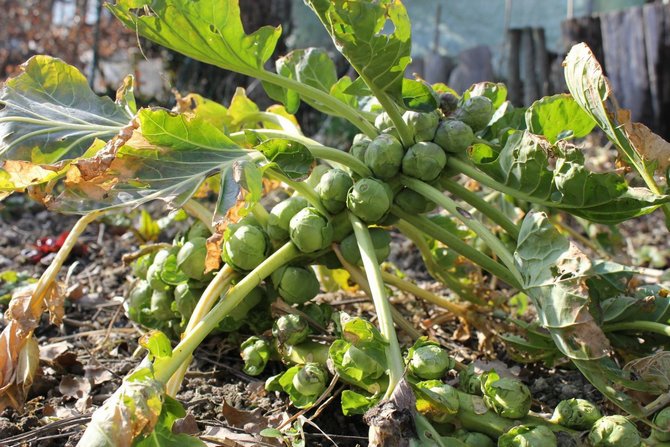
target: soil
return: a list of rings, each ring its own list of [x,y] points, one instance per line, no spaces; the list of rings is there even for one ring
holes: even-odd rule
[[[49,325],[45,319],[35,333],[41,349],[40,374],[31,389],[24,407],[20,410],[7,409],[0,413],[0,444],[11,446],[75,446],[93,412],[118,387],[124,375],[132,369],[144,355],[136,342],[143,330],[125,317],[122,305],[131,274],[120,258],[125,254],[137,250],[141,242],[132,231],[106,223],[94,223],[79,240],[88,250],[71,258],[63,269],[60,278],[66,279],[71,298],[66,301],[65,318],[59,327]],[[244,441],[240,421],[260,423],[277,421],[297,412],[288,405],[287,397],[264,391],[263,380],[280,371],[279,365],[270,365],[265,374],[257,378],[244,375],[236,342],[215,336],[209,338],[197,351],[178,397],[190,415],[183,424],[184,430],[228,434],[242,446],[253,445]],[[603,399],[576,370],[548,369],[538,364],[518,365],[506,355],[504,349],[475,330],[465,332],[456,319],[450,319],[426,329],[420,325],[441,313],[409,296],[396,296],[395,302],[400,310],[421,332],[436,338],[449,348],[456,359],[466,364],[475,361],[483,368],[492,367],[517,376],[529,384],[536,402],[534,410],[547,412],[562,399],[585,396],[602,405]],[[35,264],[31,259],[34,254],[32,246],[39,238],[58,235],[72,227],[77,217],[58,216],[17,198],[8,200],[0,211],[0,271],[15,270],[37,278],[49,264],[53,255],[47,255]],[[304,426],[306,446],[366,446],[368,429],[361,417],[344,417],[339,410],[338,396],[322,408],[320,416]],[[412,246],[396,238],[391,259],[421,285],[441,292],[440,286],[432,281]],[[370,305],[339,293],[323,295],[320,299],[332,301],[349,312],[369,315]],[[187,223],[179,223],[163,236],[166,241]],[[490,346],[486,356],[481,350],[481,346]],[[401,333],[402,342],[410,339]],[[335,387],[334,394],[341,392],[341,388]],[[0,319],[0,329],[7,323]]]

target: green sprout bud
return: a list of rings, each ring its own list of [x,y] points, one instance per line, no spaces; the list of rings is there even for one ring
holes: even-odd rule
[[[330,222],[333,228],[333,242],[339,242],[352,233],[353,229],[347,212],[342,212],[331,216]]]
[[[143,312],[143,309],[148,309],[150,306],[151,298],[153,290],[148,282],[144,280],[140,280],[136,282],[128,293],[128,298],[124,303],[124,307],[129,318],[136,322],[141,323],[141,316]]]
[[[423,214],[431,211],[436,208],[436,204],[434,202],[430,201],[420,194],[408,188],[404,188],[395,195],[394,202],[397,205],[404,211],[412,215]]]
[[[498,447],[557,447],[557,438],[550,429],[542,425],[536,426],[520,425],[511,428],[508,432],[499,437],[498,442]]]
[[[195,292],[191,286],[187,283],[181,283],[176,286],[174,290],[174,303],[173,310],[182,315],[182,322],[186,323],[190,317],[200,297],[201,293],[200,291]]]
[[[329,322],[333,312],[333,307],[326,303],[319,304],[311,302],[300,306],[300,310],[309,317],[311,318],[322,326],[326,327]]]
[[[154,290],[151,296],[150,305],[150,311],[151,317],[160,322],[166,322],[176,317],[172,309],[171,305],[173,301],[173,295],[169,289],[166,291],[158,290]]]
[[[165,291],[169,290],[170,286],[162,280],[161,275],[171,253],[171,251],[167,249],[162,249],[157,252],[151,265],[147,270],[146,279],[154,290]]]
[[[352,155],[361,161],[365,163],[365,153],[367,150],[367,148],[372,140],[364,134],[358,134],[354,137],[352,145],[349,151],[351,155]]]
[[[320,395],[325,391],[327,382],[327,374],[319,364],[315,363],[306,363],[292,379],[292,385],[298,392],[306,396],[311,396]]]
[[[439,145],[429,142],[419,142],[408,149],[402,160],[402,170],[404,174],[416,178],[426,181],[431,181],[436,179],[446,164],[447,158],[445,153]]]
[[[311,253],[328,247],[332,241],[333,235],[333,229],[327,218],[320,214],[316,208],[308,207],[299,211],[296,215],[292,217],[289,223],[290,240],[304,253]]]
[[[455,366],[455,362],[448,354],[446,350],[435,344],[428,344],[420,347],[413,350],[408,360],[409,371],[416,376],[422,379],[438,379],[442,377],[447,370],[451,369]]]
[[[280,345],[296,345],[306,340],[311,331],[306,320],[299,316],[294,314],[287,314],[279,317],[272,326],[272,334],[278,341]]]
[[[588,437],[589,445],[593,447],[638,447],[642,445],[642,439],[635,425],[622,416],[618,415],[606,416],[599,419],[595,422],[589,433]]]
[[[493,116],[494,110],[492,101],[488,98],[484,96],[473,96],[464,101],[456,111],[454,117],[470,126],[472,130],[476,132],[485,128],[488,124]]]
[[[654,419],[654,423],[658,426],[664,430],[652,429],[651,434],[652,438],[662,442],[670,442],[670,407],[666,407],[657,413]]]
[[[403,114],[403,120],[414,133],[414,141],[416,142],[429,141],[433,139],[439,122],[439,116],[437,112],[425,113],[412,111],[408,111]]]
[[[444,114],[448,116],[450,114],[456,110],[458,106],[459,98],[454,94],[449,92],[440,94],[440,108]]]
[[[437,422],[446,422],[459,411],[460,404],[457,390],[451,386],[438,380],[428,380],[419,382],[415,385],[418,392],[416,406],[417,410],[431,419]]]
[[[385,373],[386,367],[378,362],[377,360],[362,350],[353,345],[348,344],[348,347],[342,356],[341,365],[351,371],[352,370],[360,371],[360,375],[359,379],[368,378],[372,380],[378,379],[380,377]]]
[[[191,278],[197,280],[202,280],[204,277],[205,263],[207,252],[206,239],[202,237],[198,237],[191,239],[181,247],[177,255],[177,267],[183,272]]]
[[[147,277],[147,273],[149,268],[152,264],[154,259],[153,254],[149,253],[142,256],[133,262],[132,267],[133,274],[137,277],[146,281]]]
[[[590,429],[596,421],[602,417],[601,413],[595,405],[587,400],[573,398],[559,402],[555,409],[551,420],[556,423],[573,429],[586,430]]]
[[[295,266],[284,266],[272,273],[271,278],[275,289],[280,296],[289,304],[303,304],[315,297],[320,292],[320,284],[313,270],[310,268]]]
[[[223,246],[222,259],[229,265],[236,270],[241,271],[251,271],[265,260],[269,247],[266,235],[263,230],[258,227],[251,225],[241,225],[230,234]]]
[[[482,395],[481,388],[481,376],[476,373],[474,368],[474,364],[470,363],[466,368],[458,372],[459,380],[458,388],[464,392],[469,394],[478,395]]]
[[[530,410],[532,399],[530,391],[527,386],[517,379],[511,378],[502,378],[493,370],[482,375],[481,382],[481,388],[486,406],[501,416],[512,419],[517,419],[526,416]]]
[[[402,144],[394,136],[387,134],[381,134],[374,139],[369,145],[365,153],[365,163],[372,171],[377,178],[384,179],[389,179],[397,175],[400,169],[404,154],[404,150]]]
[[[466,446],[471,447],[495,447],[495,444],[491,438],[484,434],[476,432],[469,432],[462,430],[460,430],[455,433],[456,438],[462,441]]]
[[[225,332],[231,332],[239,329],[245,322],[245,320],[250,310],[259,304],[265,297],[265,290],[261,287],[255,287],[236,307],[232,309],[228,315],[219,323],[218,328]],[[221,299],[225,299],[225,292],[221,295]]]
[[[380,263],[386,259],[390,253],[390,248],[391,238],[390,233],[382,228],[371,228],[369,230],[373,245],[377,261]],[[362,263],[361,257],[356,238],[354,234],[351,234],[343,240],[340,245],[341,252],[346,261],[353,265],[357,265]]]
[[[390,117],[386,112],[381,112],[375,119],[374,125],[380,132],[394,127],[394,124]]]
[[[393,199],[393,194],[391,188],[385,183],[379,180],[372,178],[365,178],[356,182],[348,194],[347,199],[347,206],[350,211],[365,222],[370,224],[379,222],[387,215],[391,207]]]
[[[301,210],[309,205],[308,201],[304,198],[299,196],[294,196],[284,200],[273,207],[269,213],[266,230],[268,235],[272,240],[281,241],[285,241],[289,239],[289,223],[292,217]]]
[[[349,175],[344,171],[339,169],[331,169],[322,176],[319,183],[315,189],[324,207],[331,213],[338,213],[346,207],[346,199],[348,191],[353,185],[353,181]]]
[[[203,222],[198,220],[192,224],[188,231],[186,237],[187,242],[196,238],[204,238],[206,239],[210,237],[212,233],[208,228]]]
[[[240,354],[244,362],[243,370],[247,375],[256,376],[262,373],[271,355],[271,346],[266,340],[256,336],[253,336],[242,343]]]
[[[433,142],[439,145],[444,151],[457,154],[462,153],[474,142],[474,135],[473,131],[468,125],[461,121],[457,120],[446,120],[439,124]]]

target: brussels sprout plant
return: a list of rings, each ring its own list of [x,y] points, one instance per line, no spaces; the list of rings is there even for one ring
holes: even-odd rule
[[[373,413],[406,397],[401,413],[415,427],[397,435],[402,445],[485,444],[495,438],[500,446],[556,445],[556,433],[576,444],[583,429],[592,445],[641,445],[636,427],[623,416],[602,416],[598,408],[580,398],[560,403],[550,420],[531,412],[532,396],[526,383],[490,372],[476,374],[473,365],[461,365],[393,306],[388,295],[398,290],[435,305],[491,338],[508,331],[501,339],[533,360],[558,359],[577,368],[607,399],[638,420],[656,412],[667,391],[651,378],[618,366],[631,346],[650,352],[667,344],[670,301],[666,290],[633,277],[634,269],[615,262],[579,231],[566,232],[564,221],[610,226],[660,210],[670,219],[670,202],[655,155],[639,145],[654,139],[615,106],[608,83],[589,48],[575,45],[564,62],[568,93],[542,98],[523,110],[511,106],[504,85],[485,81],[458,93],[444,85],[404,77],[411,55],[411,25],[401,0],[306,0],[356,75],[339,77],[335,63],[324,49],[295,50],[270,65],[282,29],[268,26],[247,33],[242,25],[238,0],[118,0],[107,8],[136,34],[190,58],[256,79],[274,104],[264,112],[239,88],[228,108],[193,93],[171,110],[136,106],[133,77],[126,78],[115,100],[95,95],[77,69],[49,56],[34,56],[0,89],[0,197],[29,189],[31,196],[58,212],[83,214],[49,268],[39,281],[27,307],[40,309],[72,247],[87,225],[105,212],[161,199],[200,221],[168,243],[143,248],[132,267],[136,278],[123,305],[129,318],[151,331],[141,340],[148,356],[94,417],[79,446],[119,444],[120,433],[132,433],[139,446],[161,436],[176,445],[171,408],[196,347],[211,333],[240,335],[244,373],[261,376],[269,362],[280,362],[287,369],[266,380],[267,390],[287,394],[294,407],[309,410],[336,389],[344,415]],[[429,274],[449,290],[448,298],[419,287],[383,264],[389,256],[392,236],[413,242]],[[308,106],[347,125],[353,140],[344,147],[331,147],[303,134],[295,114]],[[626,171],[592,172],[577,139],[589,136],[597,124],[613,144]],[[334,310],[320,291],[339,288],[364,291],[373,303],[375,323]],[[110,407],[136,421],[147,402],[154,403],[164,425],[142,415],[143,428],[105,424],[104,416]],[[521,301],[531,303],[538,325],[502,317]],[[0,394],[15,384],[18,352],[11,352]],[[23,342],[33,333],[9,322],[2,337]],[[668,416],[659,411],[651,438],[664,442]],[[379,440],[381,423],[370,416],[370,440]],[[413,340],[404,359],[397,329]],[[456,426],[480,435],[461,439],[454,435]],[[565,232],[590,245],[587,253],[568,239]],[[635,397],[640,394],[658,399],[647,408]],[[455,378],[458,370],[458,389],[445,382]]]

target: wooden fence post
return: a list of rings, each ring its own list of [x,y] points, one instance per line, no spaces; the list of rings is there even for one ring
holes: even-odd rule
[[[532,28],[523,28],[521,36],[521,55],[524,75],[523,78],[523,105],[528,106],[538,98],[538,90],[535,66],[535,60],[534,55],[535,53],[532,32]]]
[[[520,29],[509,29],[507,32],[508,45],[507,70],[508,96],[509,100],[516,106],[520,105],[522,101],[521,92],[520,67],[520,62],[519,57],[520,53],[521,31]]]

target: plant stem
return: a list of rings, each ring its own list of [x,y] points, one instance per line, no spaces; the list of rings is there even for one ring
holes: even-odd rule
[[[625,331],[636,331],[649,332],[667,336],[670,337],[670,325],[668,325],[661,323],[649,321],[632,321],[628,322],[624,322],[604,324],[602,329],[606,332]]]
[[[215,276],[203,292],[194,309],[183,333],[182,338],[189,334],[200,321],[207,315],[221,295],[229,285],[236,275],[233,269],[227,265],[224,265]],[[179,368],[168,381],[166,385],[166,392],[170,397],[175,397],[180,387],[191,360],[193,356],[189,355]]]
[[[447,310],[453,314],[462,318],[466,318],[468,311],[466,307],[455,303],[443,297],[434,294],[410,282],[404,280],[390,273],[382,271],[382,277],[385,283],[411,294],[428,302],[434,304]]]
[[[368,281],[370,286],[372,297],[379,322],[381,335],[387,340],[386,352],[389,368],[389,384],[384,398],[389,399],[403,375],[404,368],[401,351],[393,324],[391,307],[387,298],[379,264],[376,259],[374,248],[367,226],[359,219],[351,213],[348,213],[352,224]]]
[[[459,282],[457,278],[443,267],[439,265],[433,256],[422,232],[415,227],[402,220],[394,224],[398,230],[410,240],[411,240],[419,251],[426,267],[430,275],[437,280],[443,283],[454,293],[467,301],[479,304],[484,304],[484,302],[464,288]]]
[[[213,214],[203,205],[195,199],[190,199],[182,205],[183,210],[190,215],[201,221],[201,222],[207,226],[208,230],[212,233],[216,232],[212,223],[213,219]]]
[[[433,201],[444,208],[455,217],[462,221],[465,225],[476,233],[501,260],[519,283],[522,283],[522,278],[520,273],[517,268],[513,255],[501,241],[483,224],[455,202],[438,190],[420,180],[401,175],[400,180],[405,186]]]
[[[446,190],[456,195],[468,203],[501,227],[515,240],[518,240],[519,232],[519,227],[515,224],[496,207],[492,206],[478,195],[464,187],[457,182],[451,179],[447,179],[441,183]]]
[[[299,193],[304,196],[306,200],[324,216],[329,217],[330,213],[324,208],[318,196],[312,187],[311,187],[305,182],[300,182],[294,181],[273,169],[266,169],[263,174],[274,180],[282,182],[286,184]]]
[[[242,124],[251,123],[256,123],[260,121],[274,124],[282,128],[283,131],[289,134],[298,136],[302,135],[296,124],[286,117],[270,112],[256,112],[245,116],[242,120]]]
[[[511,272],[505,267],[479,251],[473,248],[452,234],[447,230],[441,227],[424,216],[417,216],[407,213],[395,206],[392,209],[392,213],[404,220],[432,238],[442,242],[457,253],[467,258],[484,269],[488,271],[515,288],[522,289],[521,284]]]
[[[370,81],[360,73],[359,73],[372,92],[388,115],[397,130],[401,142],[404,148],[407,148],[414,144],[414,138],[408,126],[404,121],[400,112],[397,106],[385,92],[376,87],[374,83]]]
[[[253,215],[259,224],[266,228],[269,217],[269,213],[261,204],[256,202],[251,210]]]
[[[155,379],[165,384],[170,378],[187,359],[204,339],[218,324],[226,316],[264,279],[277,269],[300,255],[299,250],[289,241],[270,256],[257,267],[249,273],[237,284],[229,288],[228,292],[214,308],[198,323],[194,326],[192,331],[187,334],[173,351],[172,356],[167,360],[161,362],[161,368],[155,371]]]

